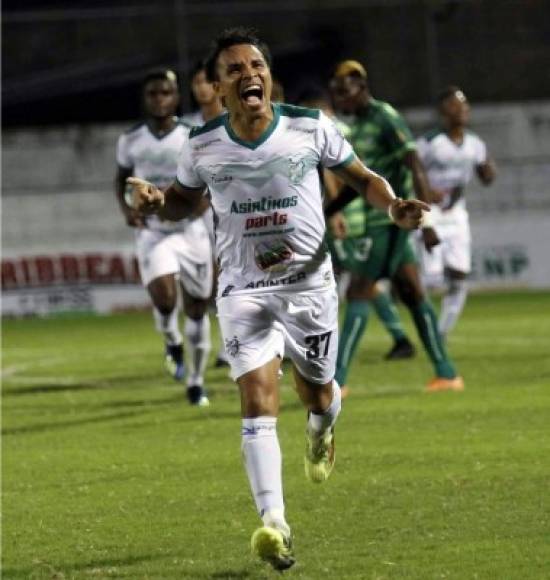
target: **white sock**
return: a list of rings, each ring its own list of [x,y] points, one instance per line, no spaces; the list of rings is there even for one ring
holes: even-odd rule
[[[443,335],[447,335],[455,325],[463,309],[466,299],[468,291],[467,280],[451,280],[447,292],[442,301],[441,311],[439,319],[439,332]]]
[[[158,309],[153,308],[153,313],[155,321],[156,329],[164,336],[166,344],[173,346],[176,345],[182,344],[183,338],[179,328],[178,318],[179,312],[176,306],[170,313],[166,315],[161,313]]]
[[[254,418],[242,418],[242,452],[244,464],[259,515],[266,526],[285,527],[284,508],[282,486],[282,458],[276,429],[277,417],[262,416]]]
[[[330,404],[323,414],[316,414],[311,412],[309,415],[308,426],[311,431],[315,433],[323,433],[334,425],[341,410],[341,392],[340,387],[334,378],[332,383],[333,391],[333,397]]]
[[[204,373],[210,350],[210,319],[206,313],[201,319],[192,319],[188,317],[185,320],[184,330],[187,341],[187,346],[189,354],[190,364],[188,383],[189,386],[202,386],[204,381]]]

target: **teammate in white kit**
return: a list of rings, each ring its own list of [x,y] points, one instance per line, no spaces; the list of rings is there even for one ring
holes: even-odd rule
[[[425,167],[433,193],[438,202],[432,206],[431,219],[441,243],[427,252],[420,244],[421,262],[425,281],[428,286],[439,286],[446,282],[447,288],[443,299],[439,322],[440,333],[445,337],[454,326],[464,306],[467,294],[467,277],[471,270],[471,239],[468,213],[464,193],[465,188],[475,172],[484,185],[490,185],[496,176],[495,165],[488,155],[485,143],[475,134],[466,130],[469,119],[470,106],[463,92],[457,86],[450,86],[441,93],[438,100],[439,110],[443,128],[433,130],[417,140],[417,151]]]
[[[147,180],[159,187],[166,187],[172,182],[176,174],[179,155],[183,142],[187,140],[189,129],[174,117],[179,101],[177,78],[173,71],[163,69],[149,73],[143,82],[143,99],[146,121],[120,136],[117,145],[117,163],[116,192],[119,203],[128,225],[135,228],[137,254],[142,281],[150,295],[157,329],[164,336],[166,366],[176,380],[183,380],[185,373],[183,340],[178,321],[178,279],[181,284],[185,314],[184,334],[187,340],[190,366],[187,376],[187,395],[190,403],[203,406],[209,403],[203,384],[203,377],[210,347],[210,333],[209,320],[206,310],[212,290],[213,268],[211,255],[212,249],[207,229],[200,215],[207,204],[201,207],[193,217],[175,221],[165,220],[155,216],[145,216],[129,206],[126,199],[126,177],[134,175]]]
[[[140,209],[174,217],[193,211],[208,186],[215,215],[217,252],[221,263],[217,302],[220,321],[234,377],[240,388],[242,415],[242,454],[256,505],[264,524],[252,536],[252,551],[280,571],[294,564],[289,527],[285,518],[281,475],[282,463],[276,428],[279,405],[278,372],[285,349],[293,363],[296,389],[309,414],[306,432],[305,472],[309,480],[319,483],[327,479],[335,462],[333,428],[341,406],[340,387],[333,381],[337,349],[337,299],[330,257],[323,241],[325,230],[318,166],[330,168],[380,208],[390,211],[399,226],[415,228],[421,219],[422,202],[397,200],[387,182],[360,164],[350,146],[329,118],[319,111],[270,103],[272,81],[268,50],[252,32],[244,29],[231,29],[219,36],[208,62],[208,75],[225,104],[228,112],[191,133],[181,155],[176,181],[164,192],[139,179],[130,178]]]
[[[181,118],[183,122],[191,127],[196,126],[201,126],[212,119],[220,115],[224,110],[220,97],[216,93],[212,84],[208,79],[206,75],[206,69],[204,61],[198,61],[193,68],[191,72],[191,86],[192,100],[198,105],[198,109],[190,113],[184,114]],[[203,218],[208,229],[213,249],[215,245],[213,226],[213,214],[210,205],[203,215]],[[220,337],[221,343],[216,357],[215,366],[218,367],[228,366],[229,364],[223,343],[223,339]],[[214,264],[216,264],[214,255],[213,254]],[[216,265],[214,269],[216,275]]]

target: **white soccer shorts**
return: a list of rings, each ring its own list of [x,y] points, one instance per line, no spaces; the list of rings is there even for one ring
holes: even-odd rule
[[[441,243],[433,248],[430,253],[426,251],[419,236],[420,257],[423,279],[428,286],[439,286],[443,281],[445,269],[451,269],[466,273],[471,272],[471,237],[468,216],[464,210],[448,216],[443,212],[444,219],[434,219],[434,226]]]
[[[198,299],[208,299],[212,293],[213,277],[212,253],[209,235],[203,220],[199,218],[189,222],[184,231],[168,233],[143,228],[136,231],[136,250],[142,281],[145,287],[153,280],[164,275],[177,274],[183,286],[188,294]]]
[[[285,351],[303,377],[312,382],[322,384],[328,383],[334,377],[338,347],[338,300],[335,287],[316,290],[267,294],[237,295],[218,298],[217,303],[219,321],[231,370],[231,377],[235,380],[246,373],[264,365],[277,356],[283,358]]]

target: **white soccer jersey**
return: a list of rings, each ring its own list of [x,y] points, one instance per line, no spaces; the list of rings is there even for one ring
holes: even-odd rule
[[[257,142],[244,142],[235,135],[225,114],[191,131],[188,143],[183,147],[176,179],[185,187],[196,188],[208,187],[215,216],[216,248],[220,264],[219,295],[270,292],[274,289],[291,291],[317,288],[333,284],[332,266],[324,241],[325,227],[319,167],[335,168],[351,162],[354,157],[352,148],[329,118],[318,110],[275,104],[273,122]]]
[[[455,187],[464,187],[471,180],[475,167],[487,161],[487,152],[485,144],[477,135],[469,132],[465,133],[462,143],[458,144],[452,141],[446,133],[439,129],[417,139],[417,150],[426,170],[431,187],[435,189],[450,193]],[[439,205],[444,209],[449,203],[450,199],[446,197]],[[457,203],[457,206],[465,207],[465,200],[463,196]]]
[[[182,122],[187,125],[191,127],[196,126],[200,126],[204,125],[205,121],[201,111],[199,110],[184,114],[181,117]]]
[[[180,152],[183,144],[187,139],[190,129],[181,123],[176,124],[172,131],[162,137],[158,137],[152,133],[147,124],[143,123],[122,134],[118,139],[116,157],[118,165],[123,168],[131,169],[134,176],[150,182],[162,189],[168,187],[175,179]],[[156,216],[148,216],[146,222],[147,227],[152,230],[166,232],[179,231],[184,229],[189,220],[183,220],[176,222],[161,220]]]

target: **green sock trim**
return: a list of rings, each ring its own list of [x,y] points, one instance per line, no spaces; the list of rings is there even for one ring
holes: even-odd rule
[[[367,324],[368,318],[368,301],[349,301],[346,307],[345,317],[340,336],[335,378],[340,385],[345,385],[347,378],[349,367]]]
[[[396,305],[388,293],[384,292],[377,295],[372,302],[375,308],[377,315],[388,332],[396,342],[407,338],[402,325]]]
[[[429,301],[425,300],[411,309],[416,328],[428,355],[434,367],[437,376],[444,378],[455,378],[457,374],[453,364],[446,350],[445,345],[438,330],[437,319],[435,312]]]

